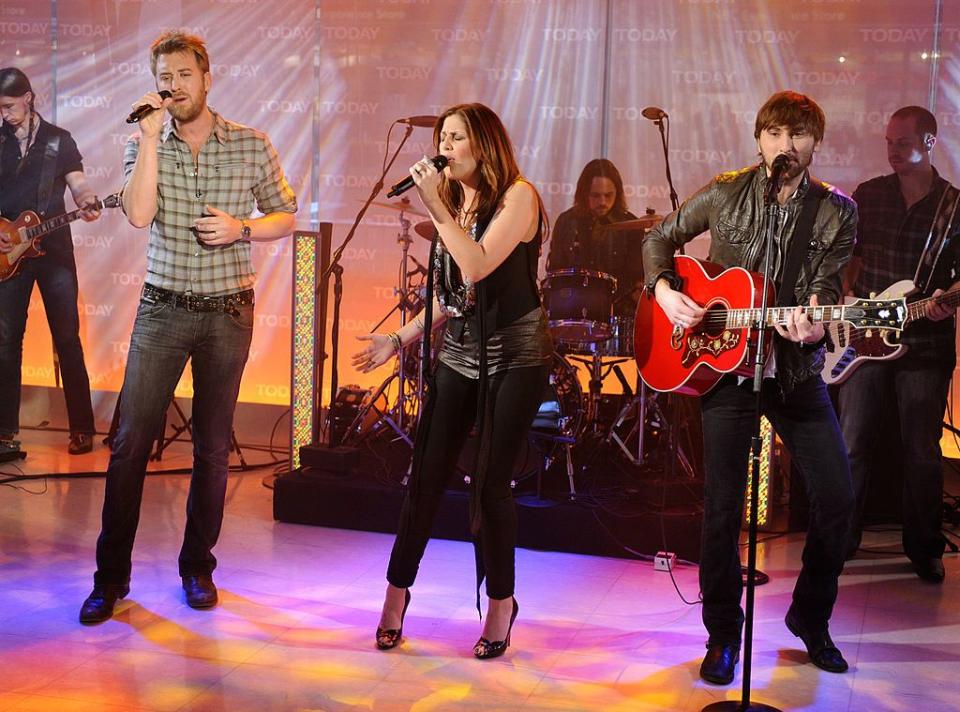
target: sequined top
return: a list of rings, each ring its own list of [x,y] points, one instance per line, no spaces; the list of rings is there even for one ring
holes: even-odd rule
[[[480,358],[479,325],[475,315],[477,307],[477,284],[464,279],[441,240],[437,240],[432,262],[436,295],[442,311],[449,319],[439,357],[439,361],[466,377],[476,380],[480,379]],[[486,346],[487,375],[510,369],[543,365],[549,363],[553,348],[547,326],[547,318],[533,286],[530,291],[533,308],[506,324],[501,324],[488,335]],[[510,280],[531,280],[535,285],[535,277],[518,268],[524,264],[511,256],[494,272],[508,271]],[[515,250],[516,255],[539,250],[539,233],[531,243],[521,243]],[[478,226],[475,222],[468,231],[471,238],[478,242],[482,240],[482,232],[478,239]],[[503,284],[492,276],[487,279],[489,285]]]
[[[553,348],[547,327],[547,317],[542,307],[538,307],[510,324],[494,332],[487,340],[487,353],[488,373],[492,374],[510,369],[549,364]],[[439,361],[461,374],[475,380],[479,379],[479,340],[471,321],[466,319],[463,329],[461,341],[457,341],[451,328],[446,331],[439,356]]]

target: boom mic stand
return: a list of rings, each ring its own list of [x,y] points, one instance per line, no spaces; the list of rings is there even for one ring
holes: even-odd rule
[[[330,264],[320,277],[317,292],[327,289],[330,276],[334,275],[334,306],[331,333],[331,392],[330,401],[332,406],[335,399],[338,385],[338,364],[339,324],[343,285],[342,279],[343,269],[340,260],[345,249],[352,240],[359,225],[373,200],[383,188],[386,176],[412,132],[415,125],[408,122],[402,139],[390,159],[384,166],[382,173],[372,189],[371,193],[358,213],[346,237],[331,257]],[[322,407],[322,389],[323,363],[326,357],[321,343],[318,359],[318,370],[316,394],[317,401],[314,405],[314,412],[320,414]],[[319,441],[319,436],[314,439]]]
[[[774,245],[774,236],[777,228],[779,207],[775,199],[780,187],[772,180],[766,194],[765,256],[763,274],[764,278],[753,367],[753,390],[755,401],[753,432],[751,440],[751,488],[748,545],[748,561],[746,575],[746,596],[743,655],[742,692],[742,701],[726,700],[707,705],[701,712],[781,712],[778,708],[762,703],[751,703],[751,690],[752,654],[755,590],[757,573],[756,564],[758,524],[760,460],[762,450],[761,427],[762,403],[762,386],[764,366],[764,348],[770,286],[773,282],[771,275],[772,263],[771,255]]]
[[[645,117],[653,120],[659,131],[664,158],[665,175],[668,185],[672,211],[677,211],[680,205],[678,195],[673,182],[669,156],[669,137],[670,133],[669,116],[666,112],[656,107],[649,107],[642,112]],[[667,424],[667,447],[670,453],[671,461],[671,476],[675,471],[675,467],[678,461],[687,473],[691,473],[693,469],[688,459],[680,448],[678,439],[680,431],[684,429],[684,422],[674,424],[664,419]],[[646,391],[645,385],[640,378],[638,388],[641,406],[639,413],[641,433],[639,448],[641,453],[639,457],[642,461],[642,429],[644,425],[642,418],[645,417],[644,398]],[[675,414],[677,409],[672,407],[674,399],[678,396],[667,394],[666,410]],[[678,254],[684,254],[684,249],[682,245],[678,250]]]

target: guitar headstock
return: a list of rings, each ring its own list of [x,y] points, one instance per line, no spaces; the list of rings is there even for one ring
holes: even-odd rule
[[[906,297],[887,299],[880,299],[858,298],[852,303],[844,306],[843,315],[843,321],[850,322],[854,327],[866,329],[872,328],[889,330],[899,332],[903,329],[908,317]]]
[[[115,193],[110,195],[103,199],[103,201],[98,201],[99,209],[112,208],[110,209],[120,207],[120,200],[119,193]]]

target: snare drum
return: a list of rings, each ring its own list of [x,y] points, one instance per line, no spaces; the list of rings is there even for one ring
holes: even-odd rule
[[[634,316],[613,316],[610,321],[611,332],[610,338],[604,341],[573,343],[563,343],[562,353],[581,356],[590,356],[595,354],[604,357],[634,357]]]
[[[548,273],[541,286],[548,323],[552,336],[559,342],[573,344],[608,340],[612,333],[611,325],[613,298],[617,288],[617,280],[611,275],[604,272],[580,269],[564,269]]]
[[[606,356],[629,357],[634,357],[634,316],[614,316],[612,320],[612,337],[602,344],[601,354]]]

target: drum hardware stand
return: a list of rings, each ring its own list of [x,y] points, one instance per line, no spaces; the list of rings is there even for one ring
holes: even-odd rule
[[[587,366],[590,374],[588,403],[587,404],[587,420],[593,424],[593,433],[598,435],[601,431],[599,420],[599,408],[602,395],[602,384],[617,367],[621,363],[628,361],[628,358],[620,358],[605,364],[600,354],[595,352],[589,357],[567,356],[568,359]]]
[[[385,411],[376,410],[378,417],[389,425],[404,442],[412,449],[414,445],[408,434],[412,429],[416,419],[414,414],[407,423],[407,403],[412,397],[406,393],[408,380],[406,347],[402,347],[398,357],[397,370],[384,380],[372,395],[369,402],[359,409],[346,433],[353,433],[359,430],[364,418],[394,379],[398,380],[399,389],[397,398],[393,407]],[[399,311],[401,327],[407,323],[409,312],[416,311],[416,303],[420,298],[409,283],[412,276],[408,268],[408,259],[417,260],[407,253],[412,242],[409,231],[412,222],[405,217],[405,211],[401,209],[399,219],[401,230],[397,236],[397,242],[401,247],[402,254],[399,285],[393,289],[398,301],[377,324],[373,326],[371,332],[376,332],[394,312]],[[423,389],[421,368],[417,368],[416,406],[418,411],[422,398]],[[418,269],[424,269],[418,262]]]
[[[385,153],[383,171],[373,186],[370,195],[365,201],[343,241],[331,256],[329,265],[317,279],[316,294],[325,293],[329,286],[330,276],[334,277],[334,300],[330,358],[331,364],[330,391],[331,395],[330,400],[331,406],[336,396],[338,384],[339,325],[343,286],[342,280],[343,268],[340,262],[345,249],[352,240],[364,216],[374,199],[384,187],[385,178],[412,132],[414,127],[412,123],[408,123],[401,141],[388,162]],[[313,410],[317,415],[314,426],[313,441],[318,444],[320,440],[320,419],[319,415],[322,411],[323,375],[324,365],[327,355],[324,349],[325,344],[318,344],[315,370],[316,394]],[[389,150],[389,134],[386,150]]]
[[[547,455],[545,449],[541,448],[540,442],[544,441],[561,444],[564,450],[569,495],[568,499],[575,500],[577,496],[574,480],[574,469],[572,455],[572,448],[576,443],[576,439],[568,436],[560,435],[554,435],[531,430],[529,435],[535,442],[540,455],[540,463],[538,468],[536,486],[536,501],[542,501],[542,478],[545,471],[549,469],[555,460],[555,456]]]
[[[412,450],[414,445],[412,440],[402,427],[399,422],[392,417],[393,409],[384,411],[380,410],[376,405],[379,398],[385,393],[391,382],[399,377],[398,372],[394,372],[384,380],[370,396],[369,401],[361,406],[346,431],[345,441],[355,434],[359,434],[364,418],[372,408],[377,414],[378,422],[383,421],[398,435],[397,439],[402,439]],[[378,427],[374,425],[374,430]]]
[[[679,464],[689,479],[695,479],[696,473],[694,468],[682,447],[677,440],[676,429],[668,420],[657,399],[658,393],[649,390],[639,377],[636,391],[619,412],[606,438],[607,442],[614,441],[633,465],[642,466],[646,464],[645,445],[646,428],[648,414],[657,420],[661,429],[667,431],[669,448],[673,456],[671,461]],[[629,431],[621,438],[617,431],[630,416],[635,411],[634,421]],[[637,449],[634,455],[627,443],[636,431],[637,437]]]

